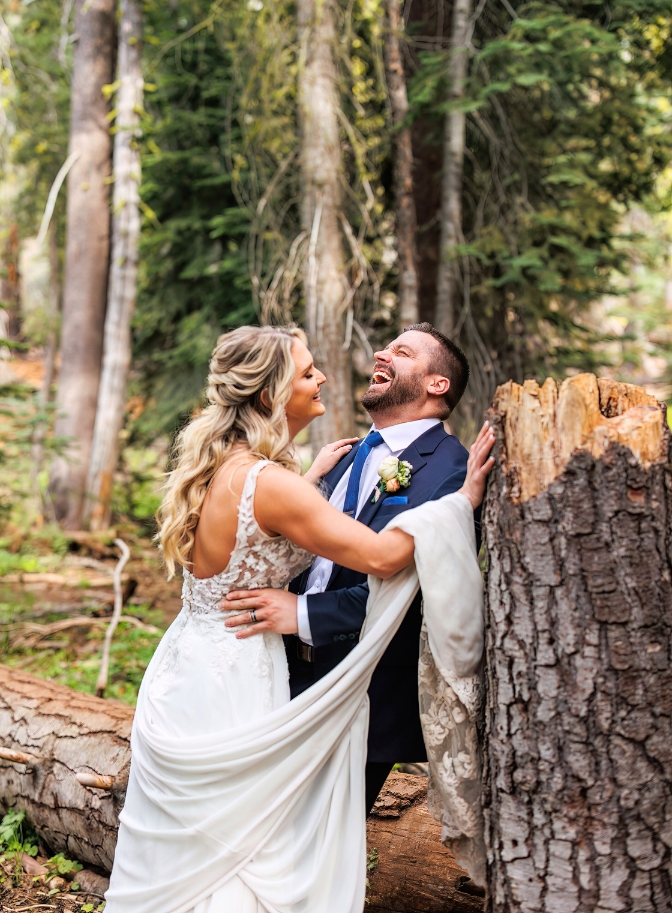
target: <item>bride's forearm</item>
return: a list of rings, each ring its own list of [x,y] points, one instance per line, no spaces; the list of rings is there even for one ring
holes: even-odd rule
[[[405,567],[412,563],[414,558],[414,540],[412,536],[398,529],[394,529],[377,534],[375,547],[369,555],[371,565],[367,572],[383,579],[389,578]]]

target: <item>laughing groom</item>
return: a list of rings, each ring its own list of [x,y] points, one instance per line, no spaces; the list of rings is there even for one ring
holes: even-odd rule
[[[366,438],[358,442],[322,480],[331,504],[378,532],[397,514],[460,489],[466,476],[468,452],[454,436],[447,434],[441,422],[449,416],[464,393],[469,378],[469,364],[461,349],[427,322],[411,326],[376,356],[371,384],[361,401],[374,423]],[[290,591],[268,589],[231,593],[221,605],[226,611],[240,609],[243,614],[227,619],[228,626],[249,625],[252,608],[258,623],[245,629],[246,637],[269,631],[285,634],[292,699],[334,668],[356,645],[365,617],[368,588],[365,575],[317,557],[311,568],[290,584]],[[366,803],[369,811],[394,763],[426,760],[418,707],[418,663],[421,622],[421,596],[419,592],[374,672],[369,690],[370,718],[366,775]],[[400,471],[385,484],[377,471],[387,457],[398,457]],[[387,463],[389,477],[397,464],[392,460]]]

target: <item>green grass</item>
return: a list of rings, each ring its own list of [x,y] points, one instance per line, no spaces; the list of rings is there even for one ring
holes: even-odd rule
[[[86,693],[93,694],[100,666],[105,629],[103,624],[91,628],[79,627],[54,635],[53,640],[64,645],[57,648],[31,649],[12,649],[8,647],[6,633],[0,643],[0,661],[8,666],[22,669],[32,674]],[[162,635],[163,631],[153,632],[140,629],[127,622],[121,622],[116,630],[110,653],[110,671],[106,696],[134,706],[142,678]],[[147,623],[160,627],[161,615],[146,608],[133,606],[125,611]],[[25,612],[25,607],[0,603],[0,613],[5,606],[3,620],[18,621]],[[40,624],[66,617],[62,615],[49,615],[39,619]]]

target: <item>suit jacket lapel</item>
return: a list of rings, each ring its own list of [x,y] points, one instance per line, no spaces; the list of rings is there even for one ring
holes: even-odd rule
[[[406,460],[412,464],[411,487],[413,483],[413,476],[423,468],[428,461],[423,456],[433,453],[441,439],[447,435],[441,423],[429,429],[400,454],[399,460]],[[382,494],[376,502],[372,502],[374,489],[363,506],[356,519],[369,527],[377,512],[386,499],[387,494]],[[329,584],[330,586],[340,566],[334,565],[330,578]]]

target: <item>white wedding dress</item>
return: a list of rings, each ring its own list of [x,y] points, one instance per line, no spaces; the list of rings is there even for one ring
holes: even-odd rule
[[[364,770],[368,724],[368,685],[373,671],[418,589],[418,575],[412,566],[386,582],[371,578],[367,619],[361,642],[344,661],[306,692],[290,703],[287,663],[281,636],[266,634],[240,640],[225,625],[219,602],[233,588],[281,587],[309,565],[314,557],[282,537],[267,537],[253,516],[257,477],[269,462],[260,460],[248,473],[240,502],[236,543],[226,570],[210,579],[199,579],[184,571],[183,609],[162,640],[148,668],[141,686],[131,742],[132,764],[105,913],[363,913],[366,877]],[[477,877],[481,871],[482,850],[475,720],[483,629],[480,574],[475,558],[472,508],[461,495],[452,495],[404,514],[393,523],[416,537],[416,558],[422,582],[427,626],[421,647],[420,700],[432,775],[431,807],[443,821],[444,837]]]

